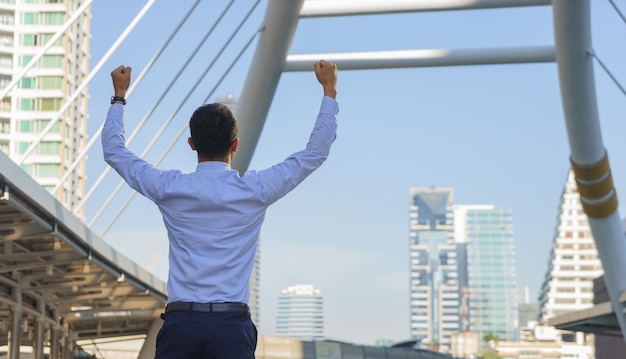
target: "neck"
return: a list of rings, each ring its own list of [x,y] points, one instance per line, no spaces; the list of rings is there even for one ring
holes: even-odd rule
[[[231,164],[232,156],[233,158],[232,153],[230,153],[224,156],[208,156],[198,155],[198,163],[203,162],[210,162],[208,161],[217,162],[224,162],[228,164],[229,165]]]

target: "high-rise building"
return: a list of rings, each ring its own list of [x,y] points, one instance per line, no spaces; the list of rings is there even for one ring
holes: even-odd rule
[[[453,192],[451,188],[410,188],[409,193],[409,232],[410,272],[410,334],[412,338],[421,340],[423,344],[444,349],[449,347],[451,334],[461,330],[460,299],[460,289],[458,279],[457,249],[454,242],[453,209]]]
[[[43,186],[51,192],[75,161],[85,145],[88,115],[87,106],[88,97],[87,86],[79,89],[89,70],[90,12],[88,8],[52,45],[0,103],[0,150],[6,153]],[[29,63],[47,44],[77,10],[83,1],[23,0],[5,0],[0,3],[0,89],[4,89],[21,74]],[[76,207],[84,193],[85,171],[84,157],[56,192],[57,198],[70,209]],[[29,155],[25,155],[31,145],[47,126],[51,128]],[[71,105],[66,105],[72,97]]]
[[[570,312],[593,307],[593,279],[600,277],[604,273],[590,228],[587,216],[583,212],[573,173],[570,171],[566,181],[560,203],[556,229],[550,254],[546,276],[539,295],[540,313],[540,320],[544,322],[553,317]]]
[[[219,97],[215,99],[215,103],[220,103],[227,106],[232,112],[236,114],[239,99],[232,93],[227,93],[227,94],[221,97]]]
[[[251,318],[256,325],[257,329],[261,329],[260,316],[260,250],[260,243],[257,243],[257,249],[255,255],[255,259],[250,278],[249,285],[250,291],[249,300],[248,304],[250,309]]]
[[[312,285],[306,284],[300,284],[283,289],[278,299],[278,308],[276,322],[276,334],[279,336],[286,336],[306,340],[324,340],[324,334],[323,299],[321,292]]]
[[[530,302],[530,291],[529,286],[522,286],[517,289],[518,299],[518,310],[519,314],[518,317],[518,321],[520,329],[523,327],[528,327],[530,322],[536,322],[538,315],[538,302]],[[521,329],[519,334],[521,335]],[[520,340],[522,340],[521,336]]]
[[[455,240],[466,248],[467,267],[460,270],[461,285],[467,287],[467,320],[469,324],[468,330],[475,332],[482,338],[487,334],[497,335],[500,340],[517,340],[518,318],[517,284],[512,215],[512,209],[497,208],[492,205],[456,205],[455,210]],[[463,284],[465,276],[468,284]],[[468,271],[465,275],[462,270]]]

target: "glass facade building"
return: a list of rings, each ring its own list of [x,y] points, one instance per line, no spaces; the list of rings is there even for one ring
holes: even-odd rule
[[[511,209],[497,208],[492,205],[454,205],[452,188],[410,188],[409,193],[410,315],[410,338],[419,340],[423,346],[444,351],[450,350],[451,339],[458,333],[475,332],[482,339],[487,333],[496,335],[502,340],[517,340],[518,312],[517,285],[512,213]]]
[[[458,270],[457,251],[453,235],[453,209],[452,204],[453,192],[451,188],[411,188],[409,192],[409,233],[410,273],[410,334],[412,339],[419,339],[422,343],[432,347],[444,349],[449,347],[451,334],[461,330],[460,304],[460,289],[458,279]]]
[[[281,291],[278,301],[278,306],[276,322],[276,335],[283,336],[305,340],[324,340],[324,332],[323,298],[320,290],[309,284],[302,284],[293,286]]]
[[[487,334],[496,334],[500,340],[517,340],[518,316],[517,284],[512,215],[512,209],[496,208],[490,205],[460,205],[455,207],[455,239],[466,247],[466,274],[460,275],[467,278],[467,292],[465,300],[467,304],[467,319],[468,327],[463,329],[478,333],[478,337],[482,338]]]

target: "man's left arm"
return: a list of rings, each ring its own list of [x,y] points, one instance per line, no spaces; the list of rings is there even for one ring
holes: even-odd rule
[[[305,149],[293,154],[283,161],[267,169],[258,172],[261,187],[260,192],[265,203],[269,205],[284,196],[298,185],[307,177],[324,163],[328,156],[332,145],[336,137],[338,105],[334,99],[328,96],[323,96],[322,103],[315,124]]]

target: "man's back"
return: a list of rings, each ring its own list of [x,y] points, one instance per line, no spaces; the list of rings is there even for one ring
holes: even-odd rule
[[[251,320],[248,305],[250,275],[254,262],[259,235],[267,207],[291,191],[326,160],[336,136],[338,106],[335,101],[337,73],[336,65],[320,60],[314,66],[316,76],[325,91],[321,107],[307,146],[274,166],[260,171],[250,171],[241,177],[229,166],[238,149],[237,122],[230,110],[222,104],[208,104],[197,109],[191,117],[189,144],[191,149],[197,152],[198,164],[196,171],[187,175],[175,170],[165,171],[157,169],[127,149],[125,144],[123,114],[126,92],[130,83],[131,68],[120,66],[112,72],[114,95],[102,132],[102,142],[105,161],[118,172],[131,187],[154,202],[161,212],[169,240],[169,257],[168,302],[163,317],[164,323],[157,337],[156,358],[184,358],[253,359],[256,345],[256,328]]]

